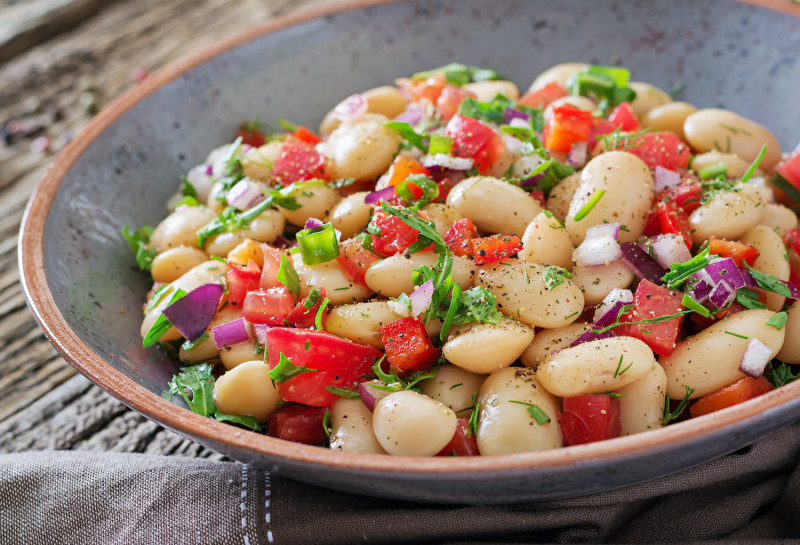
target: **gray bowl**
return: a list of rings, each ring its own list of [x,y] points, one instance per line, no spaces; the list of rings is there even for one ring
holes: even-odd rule
[[[618,63],[631,69],[636,79],[668,89],[683,82],[683,98],[699,106],[730,108],[772,129],[786,150],[799,138],[800,110],[796,105],[800,74],[796,64],[800,43],[800,18],[752,5],[724,0],[671,0],[586,2],[582,0],[422,1],[360,3],[277,20],[159,72],[109,107],[64,151],[30,201],[21,232],[20,255],[24,291],[37,320],[55,346],[73,366],[125,404],[178,433],[229,456],[297,480],[346,491],[389,498],[433,502],[494,503],[564,497],[604,490],[665,475],[738,449],[800,417],[800,382],[727,410],[648,433],[555,451],[493,457],[416,459],[342,453],[277,440],[200,417],[159,397],[178,364],[155,349],[143,349],[138,332],[148,277],[132,268],[131,254],[119,234],[123,225],[155,224],[167,214],[162,204],[177,186],[180,175],[202,160],[209,150],[230,139],[240,119],[257,117],[269,121],[283,118],[314,127],[333,104],[350,93],[392,82],[396,77],[455,61],[494,68],[525,88],[539,71],[562,61]],[[786,1],[769,5],[799,15]]]

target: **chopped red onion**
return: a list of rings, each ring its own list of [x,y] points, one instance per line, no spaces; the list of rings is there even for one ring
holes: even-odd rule
[[[690,280],[694,282],[694,284],[691,289],[687,292],[693,299],[701,303],[707,300],[711,293],[714,287],[714,284],[706,271],[703,269],[692,275]]]
[[[224,292],[223,286],[219,283],[210,283],[199,286],[162,310],[162,313],[188,341],[194,342],[204,334],[216,312]]]
[[[403,113],[394,118],[394,121],[405,122],[409,123],[410,125],[415,126],[423,119],[424,111],[422,108],[415,104],[411,103]]]
[[[410,297],[411,309],[412,316],[418,316],[429,308],[431,304],[434,288],[432,279],[416,288]]]
[[[752,288],[759,288],[758,284],[749,272],[743,267],[740,268],[740,273],[745,281],[746,286]]]
[[[212,334],[216,347],[220,349],[250,340],[250,335],[244,318],[216,326],[212,330]]]
[[[421,161],[424,167],[429,168],[445,168],[455,170],[470,170],[474,164],[474,159],[470,158],[454,157],[442,153],[438,153],[433,155],[427,155],[422,157]]]
[[[240,210],[246,210],[263,200],[264,197],[258,184],[248,178],[244,178],[235,184],[227,193],[226,198],[228,204]]]
[[[758,378],[762,375],[772,355],[772,351],[770,347],[756,338],[751,338],[745,351],[739,370],[743,373],[753,378]]]
[[[509,125],[512,127],[528,129],[530,128],[530,124],[529,121],[526,121],[519,118],[515,118],[510,120]]]
[[[509,153],[515,154],[520,151],[523,145],[522,141],[512,136],[507,134],[503,134],[502,137],[506,148]]]
[[[375,406],[378,401],[393,392],[373,387],[376,385],[383,385],[382,381],[375,380],[359,383],[358,390],[359,396],[364,404],[370,411],[374,411]]]
[[[524,155],[514,164],[513,173],[516,177],[521,178],[521,187],[529,187],[538,185],[538,181],[544,177],[547,170],[534,176],[530,176],[530,173],[536,170],[545,160],[537,154],[532,154],[530,155]]]
[[[525,122],[525,127],[529,127],[530,115],[522,111],[513,108],[507,107],[504,114],[504,124],[510,124],[513,120],[517,119],[521,120]]]
[[[367,101],[361,94],[353,94],[341,102],[333,109],[333,116],[341,121],[354,121],[363,117],[368,111],[369,106]]]
[[[713,288],[709,296],[709,301],[718,308],[721,309],[726,306],[734,300],[736,296],[736,291],[724,280],[718,282]]]
[[[393,196],[395,192],[394,186],[389,186],[381,190],[372,192],[365,196],[364,200],[365,204],[373,204],[377,203],[382,200],[386,200]]]
[[[619,244],[612,236],[604,235],[585,239],[582,244],[573,250],[573,259],[578,266],[585,267],[605,265],[620,259],[623,255],[622,251]]]
[[[587,142],[585,141],[572,143],[567,159],[567,163],[571,166],[577,168],[581,168],[585,165],[587,158]]]
[[[633,303],[634,296],[631,290],[618,288],[614,288],[603,300],[601,304],[595,309],[594,321],[596,325],[601,321],[605,322],[608,314],[613,311],[613,317],[616,317],[622,305]],[[613,320],[607,324],[613,323]]]
[[[213,173],[213,167],[211,164],[207,164],[209,165],[206,165],[205,172],[206,176],[211,177]]]
[[[275,247],[279,249],[287,249],[292,245],[291,241],[280,235],[275,238],[271,244]]]
[[[658,166],[655,168],[655,184],[654,188],[656,192],[666,189],[674,187],[680,184],[682,180],[680,174],[674,171]]]
[[[662,234],[649,238],[645,244],[651,248],[654,259],[660,265],[666,269],[669,269],[672,263],[684,263],[692,258],[691,254],[686,245],[684,240],[680,235],[674,234]]]
[[[589,227],[586,231],[585,238],[594,238],[602,236],[608,236],[616,240],[620,229],[620,223],[616,222],[612,223],[607,223],[599,224]]]
[[[311,229],[319,227],[323,225],[322,221],[312,217],[311,217],[306,220],[303,229]]]
[[[253,330],[254,336],[258,344],[262,345],[266,345],[266,332],[270,329],[275,326],[264,324],[253,324]]]
[[[735,262],[732,258],[716,258],[711,260],[704,270],[708,276],[712,285],[715,285],[723,280],[734,290],[741,288],[746,286],[746,282],[739,270]]]
[[[197,195],[197,199],[204,203],[207,199],[212,187],[211,175],[213,171],[211,165],[200,164],[190,169],[186,176],[187,181],[192,185]]]
[[[661,279],[668,271],[660,265],[650,256],[634,242],[622,242],[620,244],[623,254],[622,258],[629,267],[636,273],[639,278],[646,279],[658,285],[663,285],[664,283]]]
[[[248,144],[242,144],[241,150],[241,154],[244,155],[250,151],[254,147]]]
[[[597,310],[595,314],[595,320],[593,326],[583,333],[569,345],[572,347],[591,341],[612,337],[616,334],[613,329],[600,333],[595,332],[594,330],[600,330],[614,323],[622,308],[626,303],[621,300],[617,300],[612,307],[598,317]]]

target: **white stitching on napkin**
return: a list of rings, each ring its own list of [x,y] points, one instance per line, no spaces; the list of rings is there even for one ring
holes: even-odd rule
[[[271,521],[271,516],[270,512],[271,500],[271,483],[270,474],[265,472],[264,476],[265,488],[265,497],[267,498],[265,501],[265,506],[266,510],[265,515],[265,522],[270,525]],[[267,538],[269,543],[273,543],[274,541],[272,530],[268,529],[267,532]]]
[[[246,529],[247,525],[247,518],[245,514],[246,506],[247,487],[249,468],[247,464],[242,464],[242,479],[241,486],[242,490],[241,495],[242,500],[240,504],[240,509],[243,514],[241,520],[242,529]],[[244,539],[244,545],[250,545],[249,536],[245,530]]]

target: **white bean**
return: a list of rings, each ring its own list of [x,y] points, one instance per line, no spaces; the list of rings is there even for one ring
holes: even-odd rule
[[[569,213],[570,204],[578,188],[581,184],[581,172],[575,172],[560,181],[551,191],[547,200],[547,209],[551,211],[556,218],[563,224],[566,220]]]
[[[374,292],[386,297],[397,297],[402,294],[411,294],[415,288],[412,279],[412,270],[422,266],[434,267],[438,259],[438,255],[430,252],[417,252],[407,257],[403,254],[397,254],[379,261],[370,266],[367,270],[365,278],[366,283]],[[472,260],[454,255],[452,271],[454,279],[464,290],[471,287],[476,267]]]
[[[368,106],[368,112],[374,114],[379,114],[388,118],[394,118],[406,110],[408,104],[402,93],[398,88],[389,86],[382,86],[359,93],[366,99]],[[324,118],[320,125],[320,134],[324,135],[328,135],[340,125],[340,121],[331,110]]]
[[[266,422],[270,414],[274,411],[281,400],[276,387],[269,375],[270,367],[259,360],[253,360],[241,364],[219,377],[214,386],[214,401],[217,408],[224,413],[234,415],[246,415],[254,417],[259,423]]]
[[[261,242],[271,242],[283,232],[285,225],[285,219],[277,209],[267,209],[250,222],[249,226],[209,237],[204,246],[205,251],[211,255],[225,256],[237,246],[247,239],[251,239]]]
[[[720,162],[725,164],[727,168],[726,175],[729,178],[740,178],[746,172],[750,165],[736,154],[730,153],[725,153],[718,151],[710,151],[701,154],[697,154],[691,164],[691,168],[694,172],[698,172],[702,169]]]
[[[272,164],[280,157],[281,149],[284,143],[276,140],[265,144],[257,148],[250,149],[244,156],[241,161],[243,175],[254,180],[270,181],[272,178]]]
[[[737,191],[721,191],[714,195],[710,201],[693,211],[689,218],[692,238],[695,243],[701,244],[711,237],[718,237],[731,240],[737,239],[752,227],[760,223],[766,210],[766,205],[756,187],[746,184]]]
[[[297,253],[292,256],[293,263],[300,280],[300,294],[303,298],[308,296],[313,289],[325,286],[327,295],[331,306],[362,301],[370,297],[373,293],[371,289],[364,285],[353,281],[335,260],[312,266],[304,265],[301,254]]]
[[[333,308],[328,315],[325,322],[326,331],[361,344],[366,344],[382,350],[384,347],[381,335],[381,328],[388,323],[403,318],[408,317],[410,313],[404,304],[394,301],[377,301],[370,302],[340,305]]]
[[[520,360],[526,367],[535,368],[543,361],[551,355],[560,350],[568,347],[583,334],[590,329],[591,324],[583,323],[575,323],[556,329],[546,329],[537,333],[531,343],[521,355]]]
[[[376,440],[373,429],[373,413],[368,410],[361,401],[344,398],[338,398],[331,407],[331,424],[330,447],[333,450],[366,454],[386,454],[384,450]]]
[[[368,225],[374,204],[368,204],[364,202],[364,198],[368,195],[368,192],[358,192],[344,198],[334,207],[330,217],[330,220],[335,229],[339,230],[342,234],[342,240],[351,238],[357,234]]]
[[[782,361],[791,364],[796,364],[800,363],[800,304],[795,303],[787,311],[788,319],[784,327],[785,332],[785,340],[780,350],[775,357]]]
[[[476,374],[487,374],[508,366],[514,363],[534,338],[534,330],[514,320],[504,319],[497,325],[489,323],[472,323],[453,329],[442,348],[443,354],[448,361],[457,366]]]
[[[438,369],[434,377],[420,382],[419,386],[422,394],[438,401],[453,410],[457,416],[468,417],[473,409],[472,399],[485,379],[486,375],[472,373],[455,365],[443,364]]]
[[[241,318],[241,309],[230,306],[225,306],[218,310],[206,330],[208,338],[196,344],[188,351],[181,346],[179,350],[179,361],[186,363],[198,363],[219,358],[220,354],[220,349],[216,345],[211,333],[212,329],[217,326],[237,320]],[[249,360],[254,359],[252,346],[251,349]]]
[[[336,205],[341,199],[337,191],[322,181],[313,181],[311,182],[301,182],[293,184],[293,188],[287,195],[294,198],[300,207],[294,210],[278,206],[278,209],[288,223],[298,226],[303,226],[309,218],[315,218],[324,221],[328,218]]]
[[[565,228],[553,214],[543,212],[537,215],[528,226],[521,238],[523,249],[518,253],[518,257],[522,260],[532,263],[558,266],[572,271],[572,243],[570,237]]]
[[[401,140],[398,132],[382,125],[387,119],[382,116],[372,115],[355,123],[344,123],[332,132],[326,144],[325,153],[327,160],[326,166],[328,175],[332,178],[354,178],[358,180],[366,180],[376,178],[388,170],[398,149]]]
[[[584,305],[593,306],[598,304],[615,288],[627,288],[634,279],[634,273],[621,259],[608,264],[589,267],[575,266],[572,272],[573,276],[572,281],[579,286],[584,296]]]
[[[421,210],[427,214],[429,220],[435,223],[437,231],[443,238],[449,228],[457,221],[464,217],[455,207],[440,203],[431,203]]]
[[[788,232],[798,227],[798,217],[792,210],[780,204],[767,204],[764,216],[761,221],[761,224],[775,229],[782,238]]]
[[[198,247],[197,230],[201,228],[216,217],[215,213],[205,207],[184,205],[177,209],[158,224],[150,238],[150,245],[159,253],[178,246]]]
[[[657,106],[650,110],[641,117],[641,124],[643,128],[647,128],[656,131],[667,131],[675,133],[684,141],[686,141],[686,136],[683,129],[686,118],[699,110],[695,106],[685,102],[671,102],[660,106]]]
[[[642,82],[635,82],[631,81],[628,86],[636,92],[636,97],[631,104],[634,114],[639,118],[655,108],[672,102],[672,98],[668,93],[657,87],[648,83]]]
[[[783,243],[781,236],[773,229],[764,225],[757,225],[746,231],[740,241],[758,249],[759,253],[752,265],[755,269],[773,276],[781,280],[789,281],[790,271],[787,250]],[[766,302],[768,309],[778,313],[782,308],[786,298],[778,293],[766,293]]]
[[[258,357],[255,352],[256,344],[254,339],[243,342],[221,349],[219,355],[221,361],[225,368],[230,370],[246,362]]]
[[[621,405],[622,435],[624,436],[662,427],[663,410],[665,403],[666,384],[667,380],[666,375],[661,365],[654,363],[648,373],[643,377],[622,388],[618,389],[615,393],[620,394],[619,400]]]
[[[462,89],[474,94],[479,102],[490,102],[499,94],[507,97],[512,100],[517,101],[520,95],[518,88],[513,82],[504,80],[496,80],[492,81],[485,81],[468,83],[463,85]]]
[[[522,235],[528,225],[541,211],[539,204],[522,189],[507,182],[495,178],[478,176],[465,179],[454,186],[447,197],[447,204],[455,208],[463,215],[470,218],[479,229],[492,233]]]
[[[378,442],[386,452],[393,455],[416,456],[433,456],[442,450],[452,438],[456,430],[457,418],[454,412],[441,403],[423,395],[410,390],[406,390],[392,393],[377,402],[373,414],[373,429]]]
[[[175,280],[196,266],[203,263],[208,260],[208,255],[203,251],[191,246],[176,246],[158,254],[153,260],[151,266],[151,274],[155,282],[168,283]]]

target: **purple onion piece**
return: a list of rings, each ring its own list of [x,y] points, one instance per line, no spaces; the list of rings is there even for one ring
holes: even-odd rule
[[[351,121],[356,120],[364,116],[368,111],[369,106],[367,101],[361,94],[352,94],[334,107],[333,116],[341,121]]]
[[[623,305],[633,303],[634,297],[632,292],[627,289],[614,288],[603,300],[601,304],[595,309],[594,322],[596,326],[603,327],[611,324],[618,314]]]
[[[253,324],[253,330],[254,336],[258,344],[262,345],[266,345],[266,332],[276,326],[272,326],[265,324]]]
[[[433,281],[429,280],[416,288],[410,297],[411,309],[412,316],[418,316],[427,310],[431,305],[434,288]]]
[[[757,378],[763,374],[767,364],[771,358],[772,352],[771,348],[756,338],[751,338],[748,344],[741,363],[738,369],[743,373],[753,378]]]
[[[246,210],[264,199],[264,197],[258,184],[246,178],[244,178],[235,184],[229,191],[226,196],[227,203],[239,210]]]
[[[599,224],[589,227],[586,231],[585,239],[603,236],[608,236],[616,240],[620,229],[620,222],[615,222],[613,223],[607,223]]]
[[[587,142],[583,141],[584,142],[576,142],[572,144],[567,159],[567,163],[574,168],[581,168],[585,165],[587,158]]]
[[[224,293],[224,287],[219,283],[209,283],[198,287],[188,293],[184,296],[165,308],[162,312],[165,316],[188,341],[195,342],[204,334],[216,312],[220,301]]]
[[[530,115],[524,112],[513,108],[507,107],[504,114],[504,124],[510,124],[513,119],[520,119],[526,122],[530,122]]]
[[[420,107],[412,103],[408,107],[403,113],[394,118],[394,121],[402,122],[406,122],[415,127],[423,118],[424,114],[424,110]]]
[[[291,241],[287,239],[281,235],[278,235],[271,244],[278,249],[287,249],[292,245]]]
[[[747,287],[754,288],[759,288],[758,284],[752,276],[744,267],[739,269],[741,275],[744,280]]]
[[[311,229],[319,227],[323,225],[322,221],[312,217],[311,217],[306,220],[306,221],[304,225],[304,229]]]
[[[794,285],[788,281],[780,280],[789,290],[791,295],[790,296],[791,299],[800,300],[800,290]]]
[[[713,260],[703,269],[710,278],[712,284],[716,284],[724,280],[731,288],[735,290],[746,286],[746,282],[739,270],[735,262],[732,258],[721,258]]]
[[[394,186],[390,186],[380,190],[372,192],[365,196],[364,200],[365,204],[374,204],[387,199],[394,195],[395,190]]]
[[[520,181],[520,186],[525,188],[532,187],[537,187],[539,182],[545,175],[545,173],[542,173],[535,175]]]
[[[684,263],[690,260],[692,256],[686,245],[684,240],[680,235],[674,234],[663,234],[648,238],[647,244],[652,248],[653,256],[657,263],[668,270],[672,263]]]
[[[696,283],[687,293],[697,302],[702,303],[707,300],[711,293],[713,289],[712,285],[706,282],[701,280]]]
[[[723,280],[716,284],[713,288],[709,296],[709,301],[720,309],[726,306],[733,301],[736,295],[736,291],[734,290]]]
[[[206,176],[210,177],[213,173],[213,166],[210,164],[206,166],[205,172]]]
[[[245,320],[241,317],[240,319],[216,326],[212,330],[212,334],[216,347],[220,349],[250,340],[250,335]]]
[[[573,250],[573,258],[577,265],[583,267],[587,267],[605,265],[618,260],[624,255],[617,240],[610,236],[604,235],[585,239],[578,247]]]
[[[364,404],[370,411],[374,411],[375,406],[378,401],[393,392],[373,387],[377,385],[383,386],[384,384],[378,380],[373,380],[371,381],[359,383],[358,392],[361,399]]]
[[[658,285],[663,285],[664,283],[661,279],[668,271],[660,265],[634,242],[621,242],[620,246],[623,254],[622,259],[640,278],[648,280]]]
[[[674,171],[657,166],[655,170],[655,191],[658,192],[662,190],[674,187],[680,184],[682,180],[680,174]]]
[[[596,333],[591,329],[600,329],[605,326],[594,325],[593,328],[591,328],[578,337],[577,339],[570,344],[570,347],[578,346],[578,345],[596,340],[608,338],[615,336],[613,330],[609,330],[602,333]]]

